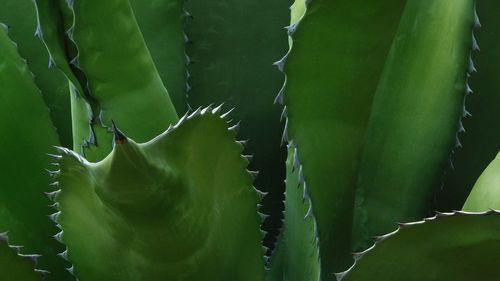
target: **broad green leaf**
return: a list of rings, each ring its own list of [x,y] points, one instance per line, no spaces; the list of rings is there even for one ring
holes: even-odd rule
[[[348,0],[338,1],[314,0],[308,3],[306,14],[302,17],[305,7],[297,1],[292,10],[294,23],[291,30],[295,30],[292,36],[291,51],[286,59],[285,72],[287,77],[284,96],[278,96],[278,100],[283,99],[288,113],[288,136],[297,147],[318,226],[322,267],[324,280],[331,280],[333,272],[345,269],[350,263],[352,217],[358,160],[364,143],[364,137],[371,109],[372,99],[391,43],[398,26],[401,14],[406,1],[396,0],[376,1]]]
[[[67,146],[71,146],[72,142],[71,124],[70,101],[69,92],[66,80],[62,74],[55,69],[49,69],[49,57],[45,47],[40,39],[34,36],[37,29],[36,11],[35,6],[32,0],[2,0],[0,3],[0,21],[9,26],[9,35],[18,45],[18,50],[22,57],[26,59],[29,67],[35,77],[35,82],[41,91],[46,104],[50,110],[51,117],[56,128],[62,145]]]
[[[466,91],[466,77],[474,68],[469,59],[472,46],[472,29],[474,25],[474,0],[409,0],[407,4],[397,33],[386,63],[375,95],[367,131],[363,153],[358,173],[355,206],[353,250],[357,251],[369,247],[372,236],[390,232],[395,226],[395,222],[414,221],[426,216],[432,207],[433,198],[441,183],[443,171],[449,162],[450,152],[454,145],[463,110],[463,103]]]
[[[452,158],[454,170],[448,171],[444,181],[443,192],[438,195],[438,207],[443,210],[452,210],[461,208],[475,182],[481,173],[492,160],[500,149],[500,127],[497,122],[500,118],[500,84],[498,79],[500,72],[500,2],[495,0],[481,0],[476,3],[477,13],[482,26],[475,31],[479,51],[473,57],[474,63],[478,71],[469,78],[469,83],[473,93],[467,96],[465,104],[465,117],[463,121],[463,127],[465,132],[459,135],[460,144]]]
[[[23,245],[26,252],[38,253],[44,255],[40,262],[41,267],[52,272],[50,279],[59,281],[68,280],[69,275],[64,270],[64,261],[55,255],[63,249],[51,236],[57,232],[55,226],[47,217],[50,213],[49,202],[43,192],[47,191],[50,181],[45,170],[51,168],[50,158],[45,154],[53,150],[52,146],[58,144],[58,139],[47,108],[27,66],[18,53],[14,43],[9,39],[5,26],[0,25],[0,148],[0,158],[3,162],[0,174],[0,232],[9,231],[11,242],[17,245]]]
[[[74,265],[74,272],[80,281],[105,280],[109,281],[212,280],[258,281],[263,280],[264,269],[259,226],[261,219],[257,212],[260,197],[252,185],[253,178],[246,169],[248,162],[241,154],[243,147],[234,140],[235,134],[234,129],[228,129],[227,119],[220,117],[216,110],[205,109],[195,111],[191,116],[182,118],[176,125],[149,142],[137,144],[115,128],[114,150],[104,160],[92,164],[74,152],[61,148],[62,156],[59,162],[61,171],[56,177],[60,189],[55,197],[61,212],[54,215],[64,230],[58,236],[68,247],[66,255]]]
[[[466,211],[483,211],[491,209],[496,209],[500,208],[500,153],[498,153],[496,157],[489,165],[484,171],[477,181],[472,190],[463,208]]]
[[[139,141],[145,141],[157,135],[178,119],[176,113],[151,57],[135,19],[129,0],[93,1],[62,1],[58,3],[37,0],[42,32],[49,31],[46,41],[50,53],[56,53],[58,58],[55,62],[68,77],[71,82],[73,115],[79,114],[83,116],[73,118],[83,121],[78,123],[74,122],[74,149],[85,154],[90,160],[100,160],[109,153],[109,146],[99,144],[110,143],[112,138],[110,131],[112,120],[120,124],[123,130]],[[79,147],[88,147],[88,151],[81,151]],[[64,50],[61,46],[68,46]]]
[[[199,0],[188,0],[185,10],[193,17],[186,22],[186,32],[190,42],[187,46],[187,54],[192,62],[188,67],[191,77],[188,82],[191,89],[188,93],[188,103],[193,107],[224,103],[226,108],[234,108],[234,118],[242,121],[240,135],[241,139],[249,139],[246,153],[254,155],[250,168],[259,171],[255,186],[269,193],[263,201],[263,211],[271,215],[264,227],[270,234],[265,244],[269,245],[276,234],[281,215],[284,186],[286,153],[284,146],[279,149],[283,125],[280,121],[280,106],[273,105],[274,97],[283,84],[284,76],[273,65],[287,50],[287,37],[284,27],[289,24],[291,0],[217,0],[213,1]]]
[[[349,271],[337,275],[339,280],[346,281],[366,281],[371,280],[398,281],[402,280],[409,281],[467,281],[471,280],[496,281],[500,275],[500,258],[498,254],[500,250],[500,216],[498,212],[492,211],[487,213],[458,213],[443,214],[421,221],[401,225],[396,231],[378,238],[374,247],[356,255],[357,260],[355,264]]]
[[[313,213],[310,199],[307,190],[306,183],[301,181],[300,175],[302,167],[298,167],[296,150],[291,144],[288,149],[288,157],[286,162],[287,172],[285,200],[285,218],[282,230],[270,264],[270,269],[266,277],[266,281],[309,281],[320,280],[321,267],[320,269],[319,240],[317,234],[317,228]]]
[[[187,111],[187,62],[185,52],[185,45],[184,28],[186,15],[183,9],[184,0],[154,0],[150,1],[138,0],[130,0],[136,18],[149,50],[164,84],[178,113],[182,114]]]
[[[7,233],[0,233],[0,280],[19,281],[41,281],[43,274],[48,273],[34,268],[38,255],[24,255],[20,253],[21,247],[9,245],[8,240]]]

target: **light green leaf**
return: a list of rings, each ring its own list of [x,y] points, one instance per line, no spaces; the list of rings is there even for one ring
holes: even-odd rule
[[[484,171],[477,181],[472,190],[464,205],[463,210],[468,211],[483,211],[491,209],[495,209],[500,208],[500,153],[498,153],[496,157],[489,165]]]
[[[61,173],[56,176],[60,190],[55,198],[62,212],[56,216],[64,231],[58,236],[68,247],[67,256],[74,264],[74,272],[80,281],[105,280],[109,281],[210,280],[261,281],[264,273],[259,225],[261,220],[257,212],[258,194],[252,185],[253,177],[245,170],[248,163],[241,155],[242,146],[234,140],[234,129],[228,128],[227,121],[216,113],[218,109],[196,110],[191,116],[182,118],[175,126],[147,143],[138,144],[127,138],[120,131],[115,130],[115,145],[112,153],[100,162],[90,163],[71,151],[60,148],[63,154],[60,160]]]

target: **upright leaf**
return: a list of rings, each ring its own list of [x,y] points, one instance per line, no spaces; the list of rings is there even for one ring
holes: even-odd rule
[[[50,169],[50,158],[45,154],[53,150],[52,146],[58,144],[57,135],[50,119],[49,112],[26,64],[19,55],[14,43],[8,37],[6,27],[0,24],[0,148],[0,158],[4,162],[0,171],[0,232],[9,231],[11,242],[17,245],[24,245],[25,252],[39,253],[44,256],[40,261],[40,266],[52,272],[49,279],[58,281],[69,280],[64,268],[64,261],[55,255],[63,248],[51,237],[56,233],[55,225],[46,217],[50,214],[49,201],[44,194],[50,182],[45,169]]]
[[[63,230],[58,236],[67,246],[66,256],[74,263],[74,272],[80,281],[106,280],[111,281],[141,280],[146,281],[169,280],[214,280],[258,281],[263,280],[263,261],[259,228],[260,218],[257,212],[258,194],[252,185],[253,177],[245,170],[248,163],[241,155],[242,146],[234,141],[235,131],[228,129],[227,120],[208,108],[195,111],[191,116],[182,118],[175,126],[147,143],[138,144],[115,129],[114,149],[110,155],[100,162],[92,164],[70,150],[61,148],[62,156],[59,162],[62,171],[56,177],[60,189],[55,197],[61,212],[55,216]]]
[[[47,106],[49,107],[51,117],[56,128],[62,145],[70,147],[72,143],[70,101],[68,86],[63,74],[53,68],[49,69],[49,56],[42,42],[34,35],[41,35],[37,30],[36,10],[33,1],[29,0],[2,0],[0,3],[0,21],[9,26],[9,35],[18,45],[18,50],[22,57],[26,59],[29,67],[35,77],[35,82],[40,90]]]
[[[500,84],[498,80],[500,72],[500,2],[493,0],[482,0],[477,2],[477,14],[481,22],[481,28],[476,30],[477,40],[476,46],[481,49],[473,57],[478,73],[470,77],[470,85],[474,93],[468,96],[464,105],[466,116],[463,123],[464,133],[459,136],[459,144],[461,148],[457,149],[452,159],[454,169],[448,171],[444,181],[444,189],[438,196],[438,209],[447,210],[460,209],[477,179],[481,173],[492,160],[500,149],[500,127],[497,122],[500,118]]]
[[[248,152],[254,155],[251,165],[251,169],[260,171],[255,184],[263,190],[269,192],[263,202],[265,212],[271,215],[265,228],[271,234],[266,244],[270,245],[277,231],[281,216],[284,185],[286,153],[284,147],[279,149],[282,127],[279,107],[273,105],[274,97],[282,85],[284,77],[272,64],[287,51],[287,38],[283,28],[289,24],[289,7],[292,0],[219,0],[215,1],[197,0],[188,0],[186,4],[186,9],[192,17],[186,24],[186,32],[190,42],[187,46],[187,53],[192,62],[188,67],[191,77],[189,81],[191,89],[188,95],[188,102],[193,107],[224,103],[226,108],[234,108],[234,119],[242,120],[240,138],[249,139]]]
[[[280,65],[286,62],[284,67],[287,78],[284,91],[276,99],[285,103],[288,120],[284,137],[290,138],[298,150],[298,157],[303,168],[303,176],[310,194],[314,212],[318,226],[323,277],[326,281],[333,278],[332,273],[346,268],[351,262],[349,254],[351,250],[351,231],[357,166],[371,109],[373,96],[388,52],[399,22],[400,16],[406,1],[396,0],[377,1],[347,0],[338,1],[312,0],[306,7],[297,0],[292,11],[292,24],[288,31],[293,33],[289,55],[281,60]]]
[[[472,44],[472,29],[474,25],[474,0],[409,0],[407,4],[396,36],[379,83],[372,107],[363,154],[358,173],[355,207],[354,232],[354,250],[363,249],[370,245],[372,236],[389,232],[395,227],[395,223],[417,220],[427,215],[431,208],[434,195],[441,184],[442,174],[448,162],[451,149],[454,145],[463,110],[463,102],[466,91],[466,76],[475,69],[470,60],[470,55]]]
[[[286,162],[287,172],[285,200],[285,216],[282,230],[279,237],[278,243],[271,259],[270,268],[266,277],[266,281],[280,281],[284,280],[293,281],[319,281],[321,277],[321,271],[319,249],[319,240],[317,234],[317,225],[314,217],[310,198],[309,197],[306,184],[301,177],[302,169],[297,161],[297,151],[292,144],[288,148],[288,157]]]
[[[187,111],[187,62],[185,52],[185,42],[184,27],[186,14],[183,9],[184,0],[157,0],[153,1],[135,0],[130,0],[132,6],[138,23],[149,50],[164,84],[178,113],[183,114]]]
[[[129,0],[116,0],[101,2],[76,0],[76,1],[37,1],[41,28],[44,35],[49,32],[45,40],[50,52],[55,54],[54,60],[68,77],[71,82],[73,114],[78,123],[74,123],[74,149],[85,154],[90,159],[99,160],[109,153],[110,146],[104,145],[111,142],[111,120],[118,122],[127,133],[139,141],[145,141],[157,135],[178,119],[167,92],[155,67],[135,19]],[[81,152],[80,147],[89,148]]]

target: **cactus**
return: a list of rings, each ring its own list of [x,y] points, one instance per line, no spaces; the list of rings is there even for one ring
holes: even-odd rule
[[[269,1],[131,0],[45,0],[25,1],[0,0],[0,20],[12,27],[0,26],[0,158],[5,161],[0,170],[0,279],[16,280],[81,281],[233,280],[237,281],[498,280],[499,210],[500,141],[496,124],[500,111],[496,81],[498,4],[493,0],[353,0]]]

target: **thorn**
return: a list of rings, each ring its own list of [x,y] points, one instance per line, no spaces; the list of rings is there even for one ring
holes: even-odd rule
[[[43,35],[42,30],[40,25],[37,25],[35,33],[36,34],[34,35],[40,39],[42,39]]]
[[[0,233],[0,241],[7,242],[8,242],[8,232],[4,232]]]
[[[253,171],[247,170],[250,175],[251,175],[253,180],[255,180],[257,177],[259,173],[259,171]]]
[[[313,212],[312,209],[312,204],[309,204],[309,207],[307,212],[305,216],[304,215],[304,219],[306,219],[310,217],[312,217]]]
[[[481,24],[478,16],[477,13],[476,9],[474,9],[474,27],[477,28],[481,27]]]
[[[35,269],[34,268],[35,273],[37,273],[43,280],[48,274],[49,276],[50,272],[45,270]]]
[[[477,71],[475,67],[474,63],[472,59],[472,57],[473,56],[469,55],[469,67],[468,72],[470,73],[477,72]]]
[[[119,145],[128,143],[128,139],[118,128],[113,120],[111,120],[112,124],[112,128],[114,135],[114,144],[118,144]]]
[[[38,261],[38,258],[42,256],[41,255],[35,254],[25,255],[27,254],[17,254],[21,257],[36,265]]]
[[[290,36],[292,36],[295,31],[296,31],[297,25],[296,23],[292,24],[284,28],[287,30],[287,34]]]
[[[477,42],[477,39],[475,37],[474,32],[472,32],[472,50],[475,51],[480,51],[480,48]]]
[[[242,156],[248,164],[252,161],[253,157],[253,155],[242,155]]]
[[[285,87],[285,83],[279,91],[277,95],[274,100],[274,104],[278,104],[283,105],[284,103],[284,97]]]
[[[257,212],[260,217],[262,222],[265,220],[269,217],[269,215],[259,212]]]
[[[47,153],[47,156],[51,157],[57,160],[61,159],[63,157],[60,155],[55,154]]]
[[[57,254],[57,255],[66,260],[68,260],[68,253],[67,248],[66,250],[62,252]]]
[[[49,219],[56,223],[58,223],[58,217],[59,217],[61,213],[60,211],[53,214],[49,215],[48,214]]]
[[[53,238],[57,241],[61,243],[63,243],[62,240],[63,231],[59,232],[57,234],[53,235]]]
[[[288,52],[284,57],[274,63],[274,65],[278,67],[278,69],[282,72],[284,71],[284,67],[288,56]]]
[[[281,140],[281,146],[282,146],[287,143],[289,139],[288,138],[288,118],[285,122],[283,133]]]
[[[228,128],[229,131],[235,131],[237,132],[239,130],[240,126],[240,121],[235,125],[233,126]]]
[[[213,115],[214,114],[217,114],[221,111],[222,107],[224,104],[223,102],[222,104],[221,104],[212,110]]]
[[[287,118],[287,109],[286,104],[283,108],[280,118],[280,121],[282,121]]]
[[[234,107],[232,108],[228,111],[220,116],[221,118],[225,119],[228,115],[232,113],[234,109]]]
[[[197,116],[201,114],[201,107],[198,107],[194,112],[190,114],[187,118],[190,119]]]
[[[70,267],[65,269],[71,274],[74,275],[74,266],[72,266]]]

